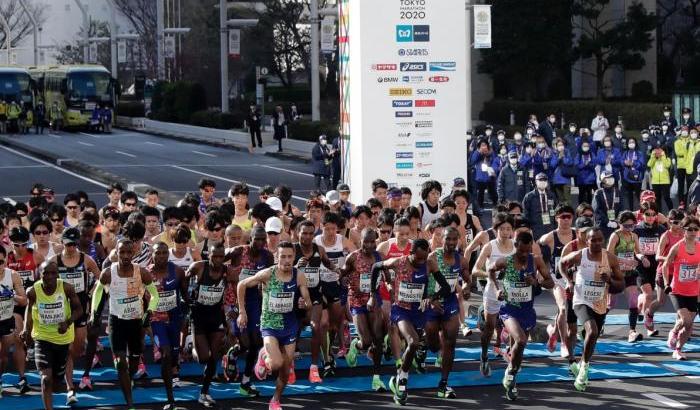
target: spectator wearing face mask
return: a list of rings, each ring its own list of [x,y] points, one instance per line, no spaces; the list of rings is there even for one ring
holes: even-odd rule
[[[656,135],[651,135],[649,131],[645,129],[641,131],[640,139],[638,142],[638,151],[644,155],[644,159],[645,163],[649,160],[656,145],[661,145]],[[643,180],[642,183],[642,189],[651,190],[650,173],[650,169],[647,167],[645,167]]]
[[[486,137],[488,141],[492,151],[497,152],[498,142],[497,135],[494,134],[494,130],[493,126],[489,124],[490,125],[486,125],[484,132],[484,136]]]
[[[608,130],[610,129],[610,125],[608,121],[604,116],[603,112],[599,111],[592,121],[590,129],[593,131],[593,139],[596,143],[600,145],[607,134]]]
[[[321,135],[317,144],[315,144],[312,150],[312,170],[315,180],[315,188],[322,192],[332,189],[330,184],[331,164],[331,150],[327,143],[327,138],[325,135]],[[321,183],[322,179],[325,183],[325,191],[321,187]]]
[[[540,124],[537,130],[537,133],[542,136],[543,136],[547,144],[547,145],[551,145],[552,141],[557,137],[556,122],[556,115],[552,113],[548,116],[547,120]]]
[[[525,152],[525,146],[526,144],[520,131],[516,131],[513,136],[513,143],[509,151],[515,151],[517,154],[518,160]]]
[[[644,155],[638,151],[636,140],[633,138],[629,138],[625,149],[621,152],[622,162],[622,191],[625,195],[625,209],[637,209],[636,203],[641,194],[641,190],[644,172],[646,168],[646,163]]]
[[[584,142],[588,142],[590,147],[590,151],[594,156],[597,152],[597,144],[594,142],[589,129],[585,128],[581,128],[579,131],[579,135],[576,139],[576,145],[578,150],[580,150]]]
[[[690,180],[686,183],[689,185],[694,182],[698,174],[698,166],[700,166],[700,142],[699,133],[698,129],[691,129],[689,133],[690,137],[690,140],[694,142],[694,148],[692,152],[692,165],[687,169],[687,173]]]
[[[535,179],[535,188],[526,194],[523,200],[523,216],[530,222],[534,237],[538,238],[553,230],[556,226],[554,219],[555,213],[555,208],[554,195],[549,188],[549,179],[546,173],[538,173]]]
[[[572,155],[572,151],[566,147],[566,143],[563,138],[558,138],[553,141],[555,147],[553,169],[552,187],[557,199],[559,205],[563,204],[567,205],[571,205],[571,179],[577,176],[578,172],[578,167],[576,162],[575,151]]]
[[[606,136],[602,142],[602,148],[597,151],[596,157],[596,161],[600,168],[601,173],[604,171],[610,171],[616,181],[619,181],[622,163],[620,150],[614,147],[612,143],[612,139],[610,136]]]
[[[526,147],[525,154],[520,160],[520,164],[523,168],[528,170],[528,177],[533,182],[535,176],[540,173],[544,173],[548,175],[548,177],[553,173],[554,167],[551,162],[554,160],[554,153],[549,147],[544,136],[540,135],[534,135],[534,146]]]
[[[624,151],[627,147],[627,138],[623,132],[623,126],[619,123],[614,126],[614,133],[612,137],[613,146],[617,148],[621,151]]]
[[[670,131],[671,130],[675,129],[678,125],[677,119],[672,116],[672,110],[670,106],[666,105],[663,109],[663,117],[661,121],[662,125],[665,121],[669,127]]]
[[[576,142],[579,137],[577,125],[574,123],[570,123],[568,127],[568,132],[564,135],[563,139],[565,143],[566,149],[572,152],[573,156],[575,157],[577,151],[580,147]]]
[[[688,127],[681,127],[681,132],[674,144],[674,150],[676,161],[676,178],[678,186],[678,196],[680,200],[679,208],[685,208],[685,199],[688,187],[692,181],[692,165],[694,158],[694,150],[697,139],[693,140],[690,139]],[[690,167],[690,178],[687,171]],[[687,165],[689,161],[691,165]]]
[[[670,197],[670,190],[672,179],[671,174],[672,162],[665,152],[662,148],[660,143],[656,142],[646,166],[650,169],[650,179],[653,190],[655,194],[657,210],[662,213],[662,199],[666,204],[668,209],[665,211],[670,211],[674,207]]]
[[[477,201],[480,208],[484,207],[484,197],[487,190],[492,203],[495,206],[498,200],[496,188],[496,180],[501,165],[497,155],[493,153],[489,146],[488,140],[484,138],[479,141],[478,150],[471,153],[470,161],[474,166],[475,173],[474,178],[477,188]]]
[[[662,145],[670,144],[672,146],[676,136],[674,130],[675,127],[672,127],[668,121],[662,121],[661,124],[659,133],[658,138]]]
[[[594,212],[594,218],[596,225],[602,229],[606,238],[610,237],[614,231],[618,229],[617,217],[623,210],[620,191],[616,185],[614,175],[609,171],[602,171],[600,175],[601,187],[595,192],[592,204]]]
[[[512,201],[522,202],[526,192],[526,187],[529,183],[525,170],[520,165],[518,161],[518,154],[514,150],[508,153],[508,163],[502,167],[499,174],[497,185],[498,203],[504,203]]]
[[[575,161],[578,168],[578,173],[575,179],[576,185],[579,189],[579,203],[591,203],[593,195],[593,192],[596,188],[596,165],[597,165],[595,156],[592,152],[593,142],[584,141],[577,156]]]
[[[497,131],[495,140],[489,141],[492,143],[492,147],[493,151],[498,153],[503,156],[507,155],[507,151],[510,149],[509,144],[506,138],[506,134],[504,130]],[[506,152],[501,154],[500,151],[505,146]]]
[[[682,111],[682,115],[680,123],[681,126],[686,126],[689,128],[694,128],[695,126],[695,122],[692,115],[692,111],[691,109],[686,107]]]

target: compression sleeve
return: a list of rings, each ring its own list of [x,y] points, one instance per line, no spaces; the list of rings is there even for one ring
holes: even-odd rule
[[[104,286],[102,282],[98,280],[94,289],[91,302],[91,318],[94,322],[96,312],[100,311],[101,304],[104,293]]]
[[[146,285],[146,289],[150,295],[150,300],[148,306],[148,310],[151,311],[155,311],[158,304],[159,298],[159,294],[155,285],[152,281],[149,285]]]
[[[452,292],[452,290],[441,272],[437,271],[432,273],[436,281],[440,286],[440,290],[432,295],[432,300],[437,300],[441,298],[447,298]]]
[[[382,262],[376,262],[372,267],[371,288],[372,292],[375,292],[377,289],[377,285],[378,279],[380,274],[384,268]]]

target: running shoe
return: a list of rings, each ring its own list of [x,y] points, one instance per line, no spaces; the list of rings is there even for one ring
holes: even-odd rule
[[[571,355],[570,354],[569,350],[565,343],[562,343],[560,346],[560,357],[563,358],[567,358]]]
[[[71,390],[67,392],[66,399],[66,405],[69,406],[76,404],[78,401],[77,396],[74,390]]]
[[[146,367],[142,359],[139,363],[137,371],[134,376],[134,379],[140,379],[148,376],[147,372]]]
[[[335,362],[334,357],[333,359],[332,356],[330,361],[324,363],[323,376],[325,378],[331,377],[335,375]]]
[[[261,394],[260,393],[250,382],[246,383],[241,383],[239,387],[239,394],[245,397],[257,397]]]
[[[374,374],[372,380],[372,390],[375,392],[386,392],[387,390],[386,386],[378,374]]]
[[[670,331],[668,336],[667,345],[671,350],[676,350],[678,339],[678,333],[673,331]]]
[[[445,384],[440,384],[438,387],[437,397],[440,398],[447,398],[449,399],[456,398],[456,394],[454,390],[450,387]]]
[[[643,335],[639,333],[638,333],[634,330],[633,330],[629,332],[628,338],[628,342],[631,343],[635,343],[640,341],[643,339]]]
[[[357,344],[359,343],[359,339],[356,338],[351,341],[350,346],[350,347],[345,358],[347,363],[349,367],[356,367],[357,365],[357,361],[358,351]]]
[[[183,387],[183,385],[179,378],[180,377],[174,376],[172,380],[172,387],[175,388],[179,388]]]
[[[210,408],[216,405],[216,401],[208,394],[206,394],[200,393],[198,400],[198,402],[207,408]]]
[[[19,381],[17,387],[21,395],[25,394],[30,391],[29,385],[26,379],[26,377],[22,377]]]
[[[471,335],[473,332],[471,328],[465,324],[463,324],[460,326],[460,330],[463,336],[463,337],[467,337]]]
[[[570,375],[575,378],[578,376],[579,370],[579,363],[575,361],[569,364],[568,369]]]
[[[427,351],[426,347],[421,345],[416,352],[413,361],[412,366],[416,372],[423,375],[426,371],[425,365],[425,361],[427,356]]]
[[[271,399],[271,400],[269,403],[268,410],[282,410],[282,407],[279,401],[277,400]]]
[[[392,376],[390,380],[390,388],[392,392],[395,403],[401,405],[405,405],[407,398],[407,389],[406,391],[407,383],[407,379],[398,380],[397,376]]]
[[[294,362],[292,362],[289,370],[288,379],[288,384],[291,385],[295,383],[296,381],[296,376]]]
[[[318,366],[316,365],[311,365],[309,371],[309,382],[312,383],[322,383],[322,379],[319,374]]]
[[[254,368],[254,372],[256,377],[260,380],[264,380],[268,374],[268,370],[267,365],[265,361],[267,354],[265,347],[262,347],[259,352],[257,362]]]
[[[583,364],[579,366],[579,369],[574,385],[577,390],[581,392],[585,391],[588,385],[589,381],[588,377],[589,369],[589,364]]]
[[[687,360],[687,356],[682,352],[678,349],[675,349],[672,354],[672,357],[676,360],[683,361]]]
[[[655,337],[659,335],[659,333],[658,329],[656,329],[652,328],[651,330],[647,329],[647,336],[648,338]]]
[[[83,376],[79,384],[79,389],[82,390],[93,390],[92,385],[90,377],[86,376]]]
[[[558,335],[557,330],[555,326],[551,324],[550,323],[547,327],[547,332],[549,337],[546,346],[548,351],[551,353],[555,351],[557,342],[558,340]]]
[[[480,363],[480,370],[481,374],[485,377],[490,377],[491,373],[491,368],[489,363],[488,358],[486,358],[482,357]]]
[[[516,400],[518,396],[518,392],[516,387],[515,376],[509,373],[508,368],[504,375],[502,383],[505,390],[505,395],[508,401],[512,401]]]

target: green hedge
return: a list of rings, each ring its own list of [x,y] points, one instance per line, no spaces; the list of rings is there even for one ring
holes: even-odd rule
[[[155,87],[151,108],[153,118],[160,121],[176,122],[181,123],[189,123],[192,113],[206,109],[206,92],[204,88],[201,84],[183,81],[169,83],[167,82],[158,82]]]
[[[324,121],[314,122],[306,120],[302,120],[297,122],[288,124],[288,128],[289,138],[306,141],[314,142],[318,141],[318,137],[324,133],[330,141],[339,136],[339,125],[337,122],[329,121]]]
[[[509,100],[492,100],[485,103],[480,119],[488,123],[501,124],[509,124],[511,109],[515,115],[515,123],[522,128],[527,122],[529,114],[536,114],[539,120],[543,121],[549,113],[555,113],[559,121],[563,111],[566,123],[573,122],[580,126],[590,127],[591,122],[598,110],[602,110],[612,125],[618,121],[618,116],[621,116],[626,129],[644,129],[654,122],[662,115],[664,103],[650,103],[580,100],[571,100],[536,102],[532,102]]]
[[[241,114],[229,113],[223,113],[218,110],[203,110],[192,113],[189,123],[192,125],[211,128],[224,129],[243,128],[243,117]]]
[[[117,108],[117,115],[121,116],[130,117],[145,117],[145,106],[143,102],[139,101],[119,101]]]

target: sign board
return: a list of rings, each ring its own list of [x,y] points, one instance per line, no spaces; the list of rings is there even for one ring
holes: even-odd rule
[[[228,53],[230,57],[239,57],[241,52],[241,29],[230,29],[228,33]]]
[[[474,23],[474,48],[478,49],[491,48],[491,35],[492,31],[491,22],[491,5],[473,5]]]
[[[364,203],[371,195],[371,182],[380,177],[391,186],[408,187],[415,193],[427,180],[437,180],[448,192],[455,177],[466,178],[466,112],[470,112],[466,97],[466,36],[457,29],[466,25],[465,0],[341,0],[339,4],[340,88],[343,179],[350,184],[353,203]]]
[[[127,61],[127,46],[126,41],[122,40],[117,42],[117,59],[118,63],[126,63]]]
[[[175,58],[175,37],[173,36],[166,36],[164,39],[164,54],[166,58]]]
[[[88,59],[90,63],[96,63],[97,61],[98,47],[97,43],[93,42],[89,44],[88,52],[89,51]]]
[[[336,31],[335,24],[335,17],[331,16],[327,16],[322,19],[321,25],[321,52],[326,53],[331,53],[335,52],[335,35]]]

